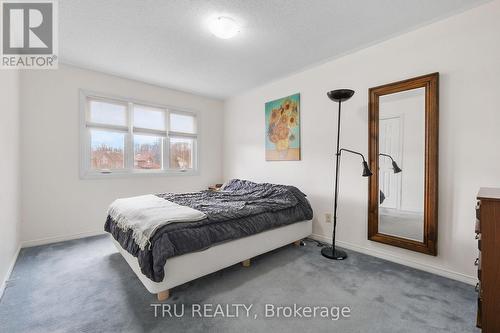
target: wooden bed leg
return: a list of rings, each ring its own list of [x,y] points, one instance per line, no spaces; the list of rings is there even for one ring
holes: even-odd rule
[[[242,261],[243,268],[244,267],[250,267],[251,263],[250,259],[249,259]]]
[[[159,292],[157,295],[157,298],[159,302],[167,300],[170,296],[170,291],[168,290],[164,290],[166,291]]]
[[[293,245],[297,247],[299,247],[301,243],[301,240],[298,240],[294,242]]]

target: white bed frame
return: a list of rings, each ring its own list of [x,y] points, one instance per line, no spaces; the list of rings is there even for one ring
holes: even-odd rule
[[[165,265],[165,270],[166,274],[164,280],[160,282],[154,282],[144,275],[141,271],[137,259],[121,247],[120,244],[113,239],[116,247],[149,292],[158,295],[158,301],[166,300],[170,296],[169,289],[240,262],[246,267],[250,266],[250,258],[254,257],[291,243],[300,244],[300,240],[309,236],[312,232],[312,220],[295,223],[285,226],[262,232],[257,234],[216,245],[202,251],[190,253],[168,259]]]

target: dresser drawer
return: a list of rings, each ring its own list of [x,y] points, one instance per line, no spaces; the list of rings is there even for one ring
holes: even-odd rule
[[[476,205],[476,217],[475,230],[476,234],[479,234],[481,231],[480,213],[480,201],[478,201]]]
[[[482,328],[482,302],[481,298],[478,298],[477,305],[477,314],[476,325],[478,328]]]

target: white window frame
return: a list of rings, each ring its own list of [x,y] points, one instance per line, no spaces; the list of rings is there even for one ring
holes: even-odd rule
[[[164,176],[172,176],[199,175],[200,140],[201,138],[200,114],[198,111],[172,106],[159,104],[105,94],[98,93],[86,90],[80,90],[80,115],[79,119],[80,141],[80,179],[96,179],[120,177],[149,176],[155,175]],[[111,131],[115,130],[125,134],[124,153],[124,169],[108,170],[93,170],[91,167],[91,140],[90,129],[101,129]],[[134,168],[134,155],[133,134],[142,135],[152,134],[162,137],[163,154],[162,163],[163,168],[159,170],[137,169]],[[127,125],[125,126],[100,124],[87,121],[89,113],[89,99],[97,100],[101,100],[105,102],[121,104],[126,106],[127,114]],[[169,139],[172,138],[189,138],[193,139],[193,154],[192,169],[171,169],[169,165],[170,161],[170,148]],[[133,106],[135,105],[165,110],[165,131],[159,130],[136,128],[133,125]],[[196,133],[192,134],[188,133],[170,131],[170,114],[177,114],[188,115],[194,117]]]

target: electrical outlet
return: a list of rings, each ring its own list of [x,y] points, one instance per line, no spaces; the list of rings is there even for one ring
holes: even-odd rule
[[[332,223],[332,214],[330,213],[325,213],[325,223]]]

